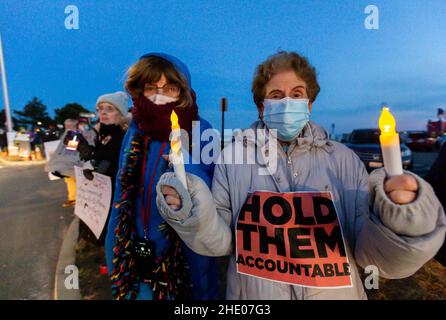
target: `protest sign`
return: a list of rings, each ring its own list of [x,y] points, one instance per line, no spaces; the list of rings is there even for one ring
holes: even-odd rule
[[[47,161],[47,164],[51,157],[55,152],[60,142],[60,140],[56,140],[54,141],[44,142],[44,147],[45,157]],[[48,172],[48,174],[49,180],[59,180],[60,178],[54,175],[50,172]],[[47,171],[48,171],[48,168],[44,169]],[[46,167],[49,166],[47,165],[46,165]]]
[[[331,192],[299,192],[279,193],[263,191],[257,191],[249,195],[239,214],[236,226],[236,248],[237,270],[240,273],[284,283],[309,287],[328,288],[351,287],[350,267],[341,228]]]
[[[94,179],[90,181],[84,177],[83,170],[82,168],[75,166],[76,184],[76,199],[75,214],[88,226],[98,239],[99,239],[106,222],[110,207],[112,192],[111,179],[107,176],[98,173],[94,173]]]

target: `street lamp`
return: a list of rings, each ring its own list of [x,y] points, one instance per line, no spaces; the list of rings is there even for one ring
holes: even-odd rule
[[[8,155],[15,155],[17,150],[14,144],[15,132],[13,131],[13,127],[10,109],[9,101],[9,97],[7,87],[6,75],[4,62],[3,49],[1,35],[0,33],[0,67],[2,80],[3,96],[4,96],[5,110],[7,130]]]

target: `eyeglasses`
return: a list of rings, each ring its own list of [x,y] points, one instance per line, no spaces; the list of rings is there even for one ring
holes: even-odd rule
[[[153,95],[158,93],[158,90],[162,90],[160,91],[165,95],[172,97],[178,97],[180,93],[180,87],[174,84],[167,84],[161,87],[149,84],[145,84],[143,91],[144,91],[144,95]]]
[[[96,108],[97,112],[102,112],[111,113],[116,110],[115,109],[113,106],[109,105],[100,105]]]

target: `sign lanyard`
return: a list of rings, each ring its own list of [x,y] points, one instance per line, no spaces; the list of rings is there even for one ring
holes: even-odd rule
[[[155,166],[150,178],[147,193],[147,203],[144,196],[145,196],[144,192],[145,190],[144,186],[144,182],[146,174],[146,169],[147,155],[148,151],[147,148],[149,137],[146,135],[145,142],[144,156],[142,170],[143,172],[141,180],[141,186],[142,184],[141,193],[142,203],[141,210],[141,214],[142,222],[144,233],[144,239],[149,240],[147,236],[149,223],[150,213],[150,197],[156,172],[158,167],[159,162],[161,158],[167,142],[163,142],[155,163]]]

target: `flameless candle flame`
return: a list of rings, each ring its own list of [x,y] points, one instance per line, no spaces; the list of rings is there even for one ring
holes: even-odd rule
[[[172,111],[170,119],[171,121],[171,129],[174,134],[172,135],[171,144],[171,148],[174,153],[178,154],[181,148],[181,139],[180,141],[178,132],[175,132],[175,130],[180,130],[180,127],[178,123],[178,117],[174,110]]]
[[[382,111],[381,115],[379,119],[379,127],[381,131],[381,134],[386,134],[384,135],[391,134],[396,134],[396,129],[395,131],[396,126],[396,122],[392,114],[390,113],[389,108],[385,107],[382,110]]]
[[[68,140],[68,144],[66,148],[67,150],[71,150],[73,151],[77,150],[77,147],[79,142],[77,140],[77,135],[74,135],[73,139],[69,141]]]
[[[174,110],[172,111],[170,119],[171,121],[171,127],[172,133],[171,138],[171,142],[172,160],[174,168],[174,171],[177,177],[181,182],[186,189],[187,189],[186,175],[184,166],[183,155],[181,149],[181,140],[180,127],[178,121],[178,117]]]
[[[386,173],[390,176],[400,175],[403,174],[400,144],[398,132],[397,134],[396,129],[396,122],[393,116],[390,112],[389,108],[383,107],[379,121],[379,127],[381,131],[380,140],[383,157],[384,166]]]

